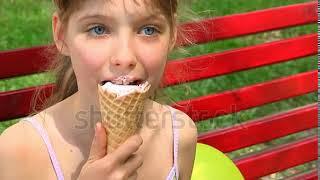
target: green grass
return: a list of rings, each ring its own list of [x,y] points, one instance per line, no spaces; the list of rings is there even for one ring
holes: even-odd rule
[[[51,0],[9,0],[7,1],[0,1],[0,24],[5,24],[0,29],[0,50],[5,50],[28,47],[52,43],[51,30],[51,15],[52,11]],[[249,70],[190,83],[166,88],[165,92],[176,101],[204,95],[242,87],[291,75],[301,72],[304,72],[317,69],[317,60],[316,56],[311,56],[293,61]],[[249,46],[280,39],[293,37],[316,32],[317,26],[313,24],[266,32],[227,40],[204,44],[186,48],[190,54],[186,55],[175,52],[169,55],[169,59],[174,59],[204,54],[208,53],[225,51],[231,49]],[[231,126],[238,123],[249,121],[249,120],[287,110],[317,101],[317,93],[310,93],[305,95],[281,101],[250,109],[233,114],[210,119],[197,123],[198,130],[200,133],[224,127]],[[309,2],[305,0],[291,0],[287,1],[269,0],[270,1],[262,0],[251,1],[243,0],[198,0],[192,4],[191,9],[203,17],[221,16],[226,15],[247,12],[262,9],[298,3]],[[28,87],[38,85],[53,81],[48,74],[43,73],[35,75],[31,75],[22,77],[0,80],[0,92]],[[227,154],[233,158],[237,158],[246,154],[262,150],[278,144],[282,144],[291,140],[307,136],[315,132],[313,130],[292,135],[272,141],[250,147]],[[292,172],[303,171],[315,165],[313,162],[302,166],[269,176],[267,178],[282,178],[288,175]],[[17,120],[0,123],[0,133],[9,126],[17,122]]]
[[[6,1],[0,1],[0,24],[2,25],[0,29],[1,36],[0,37],[0,50],[31,47],[31,46],[47,44],[52,41],[51,34],[51,25],[50,18],[52,10],[51,5],[51,0],[10,0]]]

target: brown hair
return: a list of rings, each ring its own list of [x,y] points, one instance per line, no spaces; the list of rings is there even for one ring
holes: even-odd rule
[[[65,99],[77,92],[78,88],[76,78],[71,62],[70,57],[63,55],[57,52],[55,47],[49,47],[46,51],[46,53],[53,56],[48,57],[50,63],[47,67],[46,71],[53,74],[55,81],[55,88],[54,88],[51,96],[47,99],[45,94],[41,92],[41,89],[38,89],[34,95],[32,101],[32,114],[36,114],[36,113],[49,107]],[[193,42],[187,39],[185,33],[179,27],[179,16],[175,19],[174,15],[176,14],[179,15],[178,10],[178,0],[150,0],[150,5],[154,8],[159,9],[165,16],[169,22],[171,35],[172,35],[173,29],[176,28],[179,36],[186,42],[192,46]],[[56,11],[58,15],[61,20],[62,24],[66,25],[68,21],[71,14],[82,6],[80,5],[86,0],[53,0],[56,7]],[[168,101],[172,101],[159,87],[155,92],[152,98],[154,100],[164,102]],[[187,52],[176,43],[175,49],[182,52]],[[133,1],[137,4],[136,0]],[[37,106],[38,103],[41,106]],[[180,1],[179,4],[180,7]]]

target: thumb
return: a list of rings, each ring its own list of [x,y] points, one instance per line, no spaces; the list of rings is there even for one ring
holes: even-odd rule
[[[93,139],[91,147],[89,156],[88,161],[92,162],[98,160],[102,158],[106,155],[107,139],[106,131],[104,127],[102,126],[100,122],[99,121],[96,125],[94,138]]]

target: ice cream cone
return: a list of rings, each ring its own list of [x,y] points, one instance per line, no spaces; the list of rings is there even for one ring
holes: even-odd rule
[[[102,86],[98,85],[98,89],[100,108],[102,119],[102,123],[107,131],[107,153],[111,153],[128,138],[136,133],[141,126],[141,116],[143,112],[145,102],[148,97],[148,91],[151,85],[147,81],[142,88],[138,91],[133,91],[127,94],[120,96],[116,93],[108,90]]]

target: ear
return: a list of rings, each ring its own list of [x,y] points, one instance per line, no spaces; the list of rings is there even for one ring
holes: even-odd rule
[[[69,51],[67,46],[65,42],[64,41],[65,36],[64,32],[65,32],[63,28],[62,23],[59,17],[57,12],[54,12],[52,16],[52,24],[53,36],[55,44],[57,48],[60,53],[66,56],[69,56]]]

